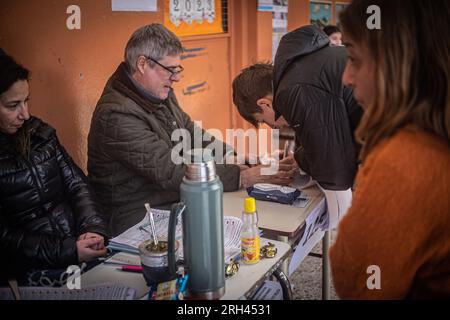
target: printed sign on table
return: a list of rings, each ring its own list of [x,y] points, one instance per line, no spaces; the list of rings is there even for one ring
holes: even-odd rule
[[[323,237],[325,232],[323,229],[324,224],[326,224],[328,219],[328,215],[325,198],[321,200],[321,201],[309,215],[305,222],[305,229],[301,238],[293,255],[288,268],[288,275],[291,276],[293,272],[297,269],[300,264],[308,254],[314,247]]]

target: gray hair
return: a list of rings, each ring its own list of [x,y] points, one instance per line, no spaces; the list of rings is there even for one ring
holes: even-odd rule
[[[182,54],[183,50],[181,43],[177,36],[161,24],[154,23],[142,27],[136,30],[128,41],[125,50],[125,61],[130,71],[134,73],[137,60],[140,55],[144,55],[152,58],[158,61],[168,55],[171,56]]]

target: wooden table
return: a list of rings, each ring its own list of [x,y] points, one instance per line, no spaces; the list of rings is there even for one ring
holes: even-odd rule
[[[256,207],[259,219],[258,224],[263,231],[263,236],[272,239],[276,239],[288,243],[293,247],[300,240],[305,228],[305,221],[308,216],[325,197],[321,190],[315,185],[301,191],[311,197],[311,200],[305,208],[298,208],[291,205],[287,205],[278,203],[256,200]],[[224,193],[223,201],[224,209],[224,215],[235,216],[241,218],[244,205],[244,200],[248,195],[246,189],[237,191]],[[330,285],[328,252],[329,248],[329,232],[327,231],[324,235],[322,242],[322,255],[309,254],[313,256],[322,258],[322,296],[324,300],[329,299],[329,289]],[[287,274],[287,259],[282,268],[283,272]]]
[[[225,285],[225,294],[221,299],[229,300],[248,299],[258,290],[266,278],[278,272],[279,268],[282,263],[288,256],[291,251],[291,247],[287,244],[283,242],[269,240],[261,237],[261,245],[265,245],[269,241],[275,244],[278,250],[277,255],[273,258],[268,258],[262,259],[259,263],[252,265],[245,265],[241,263],[238,273],[234,276],[226,280]],[[145,297],[148,290],[144,277],[141,273],[126,272],[119,270],[119,266],[113,264],[103,263],[81,275],[81,286],[95,284],[99,284],[109,282],[117,282],[135,288],[138,292],[139,297]],[[286,284],[290,291],[289,283]]]

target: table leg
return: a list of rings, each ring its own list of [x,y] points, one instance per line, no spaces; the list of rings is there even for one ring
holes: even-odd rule
[[[288,259],[285,259],[282,264],[280,268],[281,268],[281,270],[284,274],[288,274]],[[284,236],[278,235],[277,238],[278,241],[284,242],[289,244],[289,240],[287,236]]]
[[[330,278],[329,257],[328,255],[329,249],[330,236],[329,231],[326,231],[323,237],[322,248],[322,299],[325,300],[330,300]]]

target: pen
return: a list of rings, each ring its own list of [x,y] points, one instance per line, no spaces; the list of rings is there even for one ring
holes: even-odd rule
[[[143,271],[143,267],[142,266],[128,265],[123,265],[121,268],[117,268],[120,270],[130,272],[134,272],[141,273]]]

